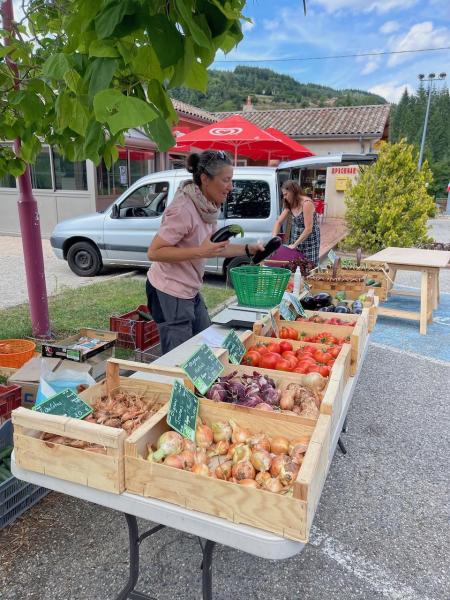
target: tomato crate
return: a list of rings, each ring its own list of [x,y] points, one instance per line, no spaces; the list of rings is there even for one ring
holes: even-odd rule
[[[127,348],[134,350],[145,351],[151,347],[159,344],[160,340],[157,325],[154,320],[147,320],[138,313],[148,313],[149,309],[144,305],[139,305],[136,309],[132,311],[119,316],[110,316],[110,330],[118,333],[118,338],[116,344],[117,347]]]
[[[21,481],[12,475],[0,484],[0,530],[7,525],[13,522],[29,508],[38,502],[44,496],[49,493],[48,489]],[[0,451],[13,444],[13,429],[11,420],[7,420],[0,428]]]
[[[21,405],[21,386],[13,384],[9,385],[0,385],[0,421],[10,418],[12,410],[13,410]]]

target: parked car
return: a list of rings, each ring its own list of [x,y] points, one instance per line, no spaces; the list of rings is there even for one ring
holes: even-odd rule
[[[51,244],[57,257],[66,260],[73,272],[80,276],[88,277],[97,275],[104,266],[118,265],[144,267],[148,266],[147,250],[154,235],[158,232],[164,210],[172,200],[179,185],[192,177],[185,169],[179,169],[153,173],[140,179],[129,188],[103,212],[79,217],[61,222],[54,229],[51,236]],[[238,167],[234,169],[233,190],[222,207],[218,228],[233,223],[239,223],[246,233],[241,242],[246,243],[269,239],[275,221],[280,213],[281,205],[280,187],[283,180],[288,178],[294,169],[308,168],[311,164],[318,165],[320,156],[281,164],[277,167]],[[226,269],[248,263],[246,256],[225,259],[217,258],[207,260],[206,270],[213,273],[226,274]],[[324,166],[374,161],[373,155],[340,155],[322,157]]]

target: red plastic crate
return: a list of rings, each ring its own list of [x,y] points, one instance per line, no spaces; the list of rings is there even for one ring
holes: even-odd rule
[[[5,420],[11,417],[11,411],[17,408],[21,405],[21,386],[12,384],[10,385],[0,385],[0,418]]]
[[[143,351],[158,344],[160,340],[157,326],[154,320],[148,321],[142,318],[138,313],[138,311],[149,313],[148,307],[144,305],[140,305],[134,311],[118,316],[110,316],[110,330],[118,333],[116,346],[126,348]]]

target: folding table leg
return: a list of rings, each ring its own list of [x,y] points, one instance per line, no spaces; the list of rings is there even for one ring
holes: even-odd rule
[[[426,335],[427,331],[428,314],[429,306],[429,276],[428,271],[425,269],[421,271],[421,287],[420,310],[420,334]]]
[[[215,542],[207,540],[203,549],[202,576],[202,596],[203,600],[212,600],[212,569],[213,553]]]
[[[345,446],[340,437],[339,436],[338,443],[339,449],[340,449],[343,455],[344,455],[348,452],[347,451],[345,447]]]
[[[346,415],[342,428],[342,433],[347,433],[348,429],[348,418]]]

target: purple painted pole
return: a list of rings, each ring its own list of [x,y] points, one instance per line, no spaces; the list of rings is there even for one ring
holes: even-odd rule
[[[23,249],[33,336],[37,338],[48,338],[51,332],[50,327],[43,255],[38,207],[37,202],[32,193],[32,188],[29,165],[25,172],[17,178],[19,190],[18,209]],[[13,12],[12,0],[3,0],[1,7],[3,22],[3,29],[12,32]],[[17,65],[7,56],[7,63],[15,78],[15,88],[19,89],[19,75]],[[15,139],[14,148],[17,155],[21,143],[20,139]],[[6,36],[3,43],[8,46],[10,41]]]

